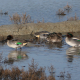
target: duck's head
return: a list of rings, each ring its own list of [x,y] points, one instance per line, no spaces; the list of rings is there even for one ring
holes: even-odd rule
[[[49,34],[48,33],[48,37],[52,37],[56,35],[58,33],[54,32]]]
[[[70,33],[66,33],[68,34],[66,35],[68,38],[72,38],[74,36]]]
[[[7,38],[7,40],[12,40],[13,38],[13,36],[12,35],[8,35]]]

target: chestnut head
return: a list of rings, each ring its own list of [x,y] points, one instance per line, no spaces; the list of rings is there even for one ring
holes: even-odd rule
[[[74,36],[70,33],[66,33],[68,34],[66,35],[68,38],[72,38]]]
[[[8,35],[7,38],[7,40],[12,40],[13,38],[13,36],[12,35]]]

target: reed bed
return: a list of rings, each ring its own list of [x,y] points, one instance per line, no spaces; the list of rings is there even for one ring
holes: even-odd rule
[[[31,16],[29,15],[26,16],[26,13],[21,16],[17,13],[13,14],[12,18],[10,15],[10,21],[11,19],[12,23],[17,24],[23,24],[27,23],[31,23],[35,22],[31,20]]]
[[[0,65],[0,80],[56,80],[55,77],[55,69],[52,64],[49,68],[48,66],[48,70],[50,74],[48,75],[46,75],[45,70],[46,72],[46,67],[39,67],[37,63],[33,61],[35,60],[33,58],[31,64],[27,64],[30,66],[28,66],[28,70],[25,71],[24,68],[26,66],[22,66],[22,69],[17,68],[19,67],[14,67],[7,69],[3,69]],[[59,79],[60,80],[70,80],[71,78],[71,74],[67,72],[67,74],[64,70],[64,72],[59,72],[61,73],[57,76]],[[2,56],[1,54],[0,56]]]
[[[43,67],[40,67],[39,69],[37,63],[35,64],[34,60],[33,59],[31,65],[29,64],[29,67],[28,70],[25,71],[24,70],[23,68],[20,70],[18,67],[14,67],[10,69],[5,69],[5,70],[3,68],[0,68],[0,80],[55,80],[55,78],[52,75],[46,76],[46,73],[45,73],[45,67],[43,68]],[[24,67],[24,66],[23,67]]]

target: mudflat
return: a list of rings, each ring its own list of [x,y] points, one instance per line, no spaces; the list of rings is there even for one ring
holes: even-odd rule
[[[48,23],[50,22],[46,23],[30,23],[22,24],[18,24],[4,25],[0,26],[0,36],[14,35],[23,35],[34,34],[36,32],[43,31],[56,32],[62,32],[60,33],[69,32],[80,32],[80,20],[76,20],[78,21],[67,21],[55,23]]]

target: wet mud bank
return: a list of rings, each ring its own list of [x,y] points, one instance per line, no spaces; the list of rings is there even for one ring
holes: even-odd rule
[[[80,32],[80,20],[76,21],[67,21],[55,23],[34,23],[20,24],[4,25],[0,26],[0,36],[6,36],[10,34],[11,35],[23,35],[34,34],[35,32],[42,31],[56,32],[62,32],[60,33],[71,32]]]

